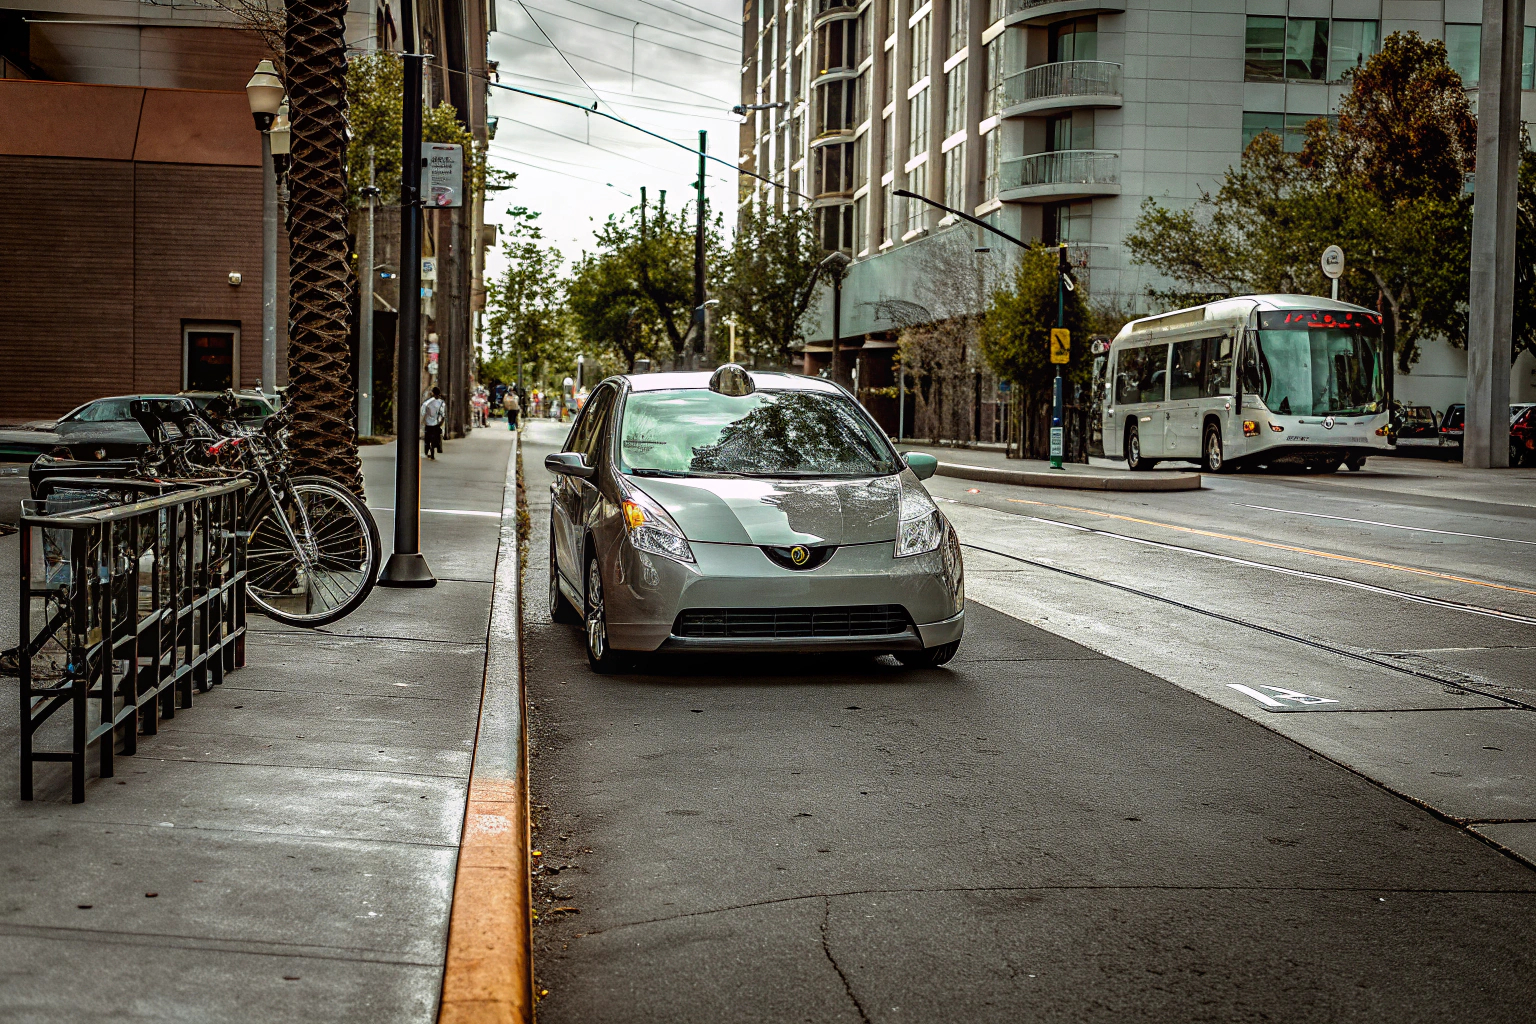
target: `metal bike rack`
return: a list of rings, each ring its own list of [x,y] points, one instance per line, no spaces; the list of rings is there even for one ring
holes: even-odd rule
[[[165,493],[126,504],[92,503],[90,483],[104,490],[145,488],[120,481],[60,480],[53,497],[24,501],[20,527],[20,796],[33,799],[33,769],[36,762],[70,762],[73,803],[84,802],[87,747],[99,741],[100,777],[112,778],[116,739],[120,734],[124,756],[136,754],[138,734],[155,735],[160,720],[192,705],[194,692],[205,692],[244,664],[246,541],[240,527],[242,498],[251,481],[239,479],[204,486],[188,484],[151,485]],[[50,716],[67,705],[73,713],[69,750],[35,750],[35,736]],[[71,493],[82,508],[68,508]]]

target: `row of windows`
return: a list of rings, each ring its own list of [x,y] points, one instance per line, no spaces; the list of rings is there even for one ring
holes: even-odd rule
[[[1231,392],[1233,353],[1231,337],[1211,337],[1164,345],[1122,349],[1118,354],[1114,372],[1114,400],[1118,403],[1133,403],[1186,400],[1219,396]]]
[[[1340,81],[1346,71],[1357,67],[1377,52],[1379,45],[1379,22],[1372,20],[1247,16],[1245,39],[1245,77],[1252,81]]]
[[[1243,146],[1244,152],[1256,136],[1267,131],[1281,137],[1286,152],[1301,152],[1306,142],[1305,125],[1323,115],[1290,113],[1245,111],[1243,115]],[[1330,126],[1336,125],[1338,119],[1336,115],[1327,115]]]
[[[1478,85],[1480,77],[1481,24],[1452,24],[1445,25],[1445,38],[1448,62],[1461,76],[1464,86],[1470,88]],[[1524,26],[1521,71],[1521,88],[1525,90],[1536,88],[1536,62],[1536,26]]]

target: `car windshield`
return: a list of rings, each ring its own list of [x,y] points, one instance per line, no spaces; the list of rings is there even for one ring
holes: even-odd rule
[[[631,393],[625,403],[621,432],[621,470],[639,475],[730,475],[780,477],[835,476],[869,476],[896,473],[901,467],[887,442],[849,400],[840,396],[804,391],[758,391],[743,397],[730,397],[706,389]]]
[[[130,398],[116,398],[114,399],[105,399],[90,403],[68,419],[80,422],[113,422],[130,420],[129,406]]]
[[[1259,393],[1266,408],[1284,415],[1354,415],[1379,412],[1383,406],[1384,392],[1380,354],[1380,333],[1374,330],[1311,327],[1301,329],[1258,330]]]

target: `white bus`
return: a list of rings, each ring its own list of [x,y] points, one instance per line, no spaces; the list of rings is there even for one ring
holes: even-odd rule
[[[1245,465],[1296,461],[1315,471],[1332,472],[1342,465],[1359,470],[1366,457],[1389,449],[1390,368],[1384,364],[1381,315],[1367,308],[1305,295],[1240,296],[1130,322],[1094,362],[1093,405],[1094,453],[1124,460],[1131,470],[1145,470],[1161,460],[1199,461],[1207,472],[1227,472]],[[1234,367],[1243,382],[1240,393],[1234,390]]]

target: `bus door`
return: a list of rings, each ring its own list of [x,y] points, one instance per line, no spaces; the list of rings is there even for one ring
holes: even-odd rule
[[[1165,412],[1167,456],[1198,459],[1202,449],[1202,433],[1205,409],[1212,403],[1207,402],[1207,378],[1211,360],[1218,355],[1222,337],[1208,337],[1173,343],[1169,375],[1169,397]],[[1227,361],[1230,367],[1230,340]]]
[[[1125,413],[1119,426],[1110,425],[1116,432],[1114,440],[1116,454],[1123,452],[1124,439],[1131,423],[1136,422],[1141,455],[1152,459],[1165,457],[1165,405],[1169,348],[1166,343],[1149,346],[1124,348],[1117,354],[1114,385],[1117,410]],[[1111,440],[1106,438],[1106,450]]]

